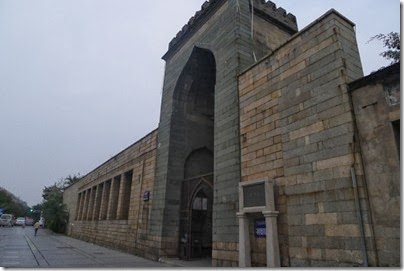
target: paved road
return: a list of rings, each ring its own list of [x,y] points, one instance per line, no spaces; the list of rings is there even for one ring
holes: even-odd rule
[[[85,268],[92,267],[115,268],[156,268],[173,267],[173,265],[152,261],[129,254],[109,249],[79,240],[68,237],[63,235],[55,234],[46,229],[39,229],[37,236],[34,236],[34,229],[30,225],[24,228],[20,227],[14,227],[10,228],[4,227],[0,227],[0,267],[33,268],[43,267],[68,268]]]

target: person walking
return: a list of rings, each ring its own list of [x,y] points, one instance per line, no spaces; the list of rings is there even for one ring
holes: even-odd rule
[[[40,226],[40,224],[38,220],[34,225],[35,235],[36,237],[39,228]]]

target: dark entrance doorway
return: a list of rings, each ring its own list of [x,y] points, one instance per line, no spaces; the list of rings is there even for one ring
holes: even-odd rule
[[[182,190],[181,219],[180,258],[188,260],[195,258],[211,257],[212,247],[212,216],[213,194],[213,174],[201,176],[183,181]]]
[[[176,137],[175,146],[172,144],[173,154],[178,161],[177,165],[181,165],[180,158],[183,164],[183,174],[181,178],[180,222],[179,237],[179,256],[184,259],[210,257],[212,249],[212,219],[214,151],[214,126],[216,67],[215,59],[211,51],[195,47],[192,52],[177,82],[174,97],[173,127],[175,128]]]

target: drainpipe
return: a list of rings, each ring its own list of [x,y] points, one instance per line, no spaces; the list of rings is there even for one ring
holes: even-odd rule
[[[360,228],[361,240],[361,247],[363,258],[363,265],[364,267],[368,267],[368,260],[366,244],[364,227],[363,222],[363,217],[362,212],[360,206],[359,196],[357,183],[355,169],[353,165],[351,168],[352,183],[355,201],[356,210],[359,228]]]
[[[354,131],[352,147],[353,163],[351,169],[351,173],[354,191],[355,201],[356,207],[359,226],[361,230],[362,253],[364,256],[364,262],[365,266],[368,266],[368,258],[366,248],[362,213],[360,207],[357,184],[356,179],[356,174],[354,166],[356,161],[356,157],[355,155],[356,151],[356,147],[358,147],[358,151],[362,154],[359,133],[356,117],[354,109],[354,104],[353,100],[352,93],[348,85],[348,92],[349,102],[351,109],[351,113],[353,125],[353,131]],[[378,266],[379,261],[378,254],[373,225],[372,213],[366,180],[365,167],[364,161],[361,157],[358,162],[360,163],[363,170],[363,182],[364,192],[366,196],[368,205],[368,217],[370,225],[370,230],[372,239],[372,249],[375,253],[375,266]]]
[[[355,165],[356,159],[355,152],[356,152],[355,145],[356,147],[355,133],[353,136],[353,142],[351,146],[352,152],[353,161],[351,167],[351,172],[352,184],[354,196],[356,212],[356,214],[360,231],[361,239],[361,249],[363,257],[363,265],[364,267],[368,267],[368,260],[366,243],[364,226],[363,221],[363,215],[361,209],[358,187],[356,176]],[[357,120],[353,119],[354,123]],[[353,112],[351,111],[352,115],[354,116]],[[353,104],[352,107],[353,109]]]

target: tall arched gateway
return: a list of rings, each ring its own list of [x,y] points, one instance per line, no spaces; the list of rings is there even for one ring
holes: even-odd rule
[[[169,44],[168,50],[162,58],[166,61],[159,127],[155,177],[147,239],[150,244],[145,254],[161,257],[168,256],[179,256],[185,258],[212,256],[212,265],[223,266],[236,265],[238,257],[238,237],[239,231],[237,213],[239,209],[239,193],[238,188],[241,178],[239,119],[239,111],[238,74],[255,62],[254,58],[260,58],[287,40],[297,29],[294,16],[283,14],[284,10],[259,1],[213,0],[204,3],[201,10],[196,13]],[[274,38],[267,39],[268,30]],[[227,254],[226,259],[220,254]]]
[[[179,244],[179,253],[180,257],[188,259],[197,257],[210,256],[212,245],[212,214],[213,192],[213,146],[214,124],[214,96],[216,72],[216,66],[213,54],[208,50],[195,47],[180,76],[174,92],[175,111],[172,116],[172,124],[177,133],[184,139],[174,147],[183,150],[183,154],[187,155],[184,161],[183,178],[181,185],[181,198]]]

